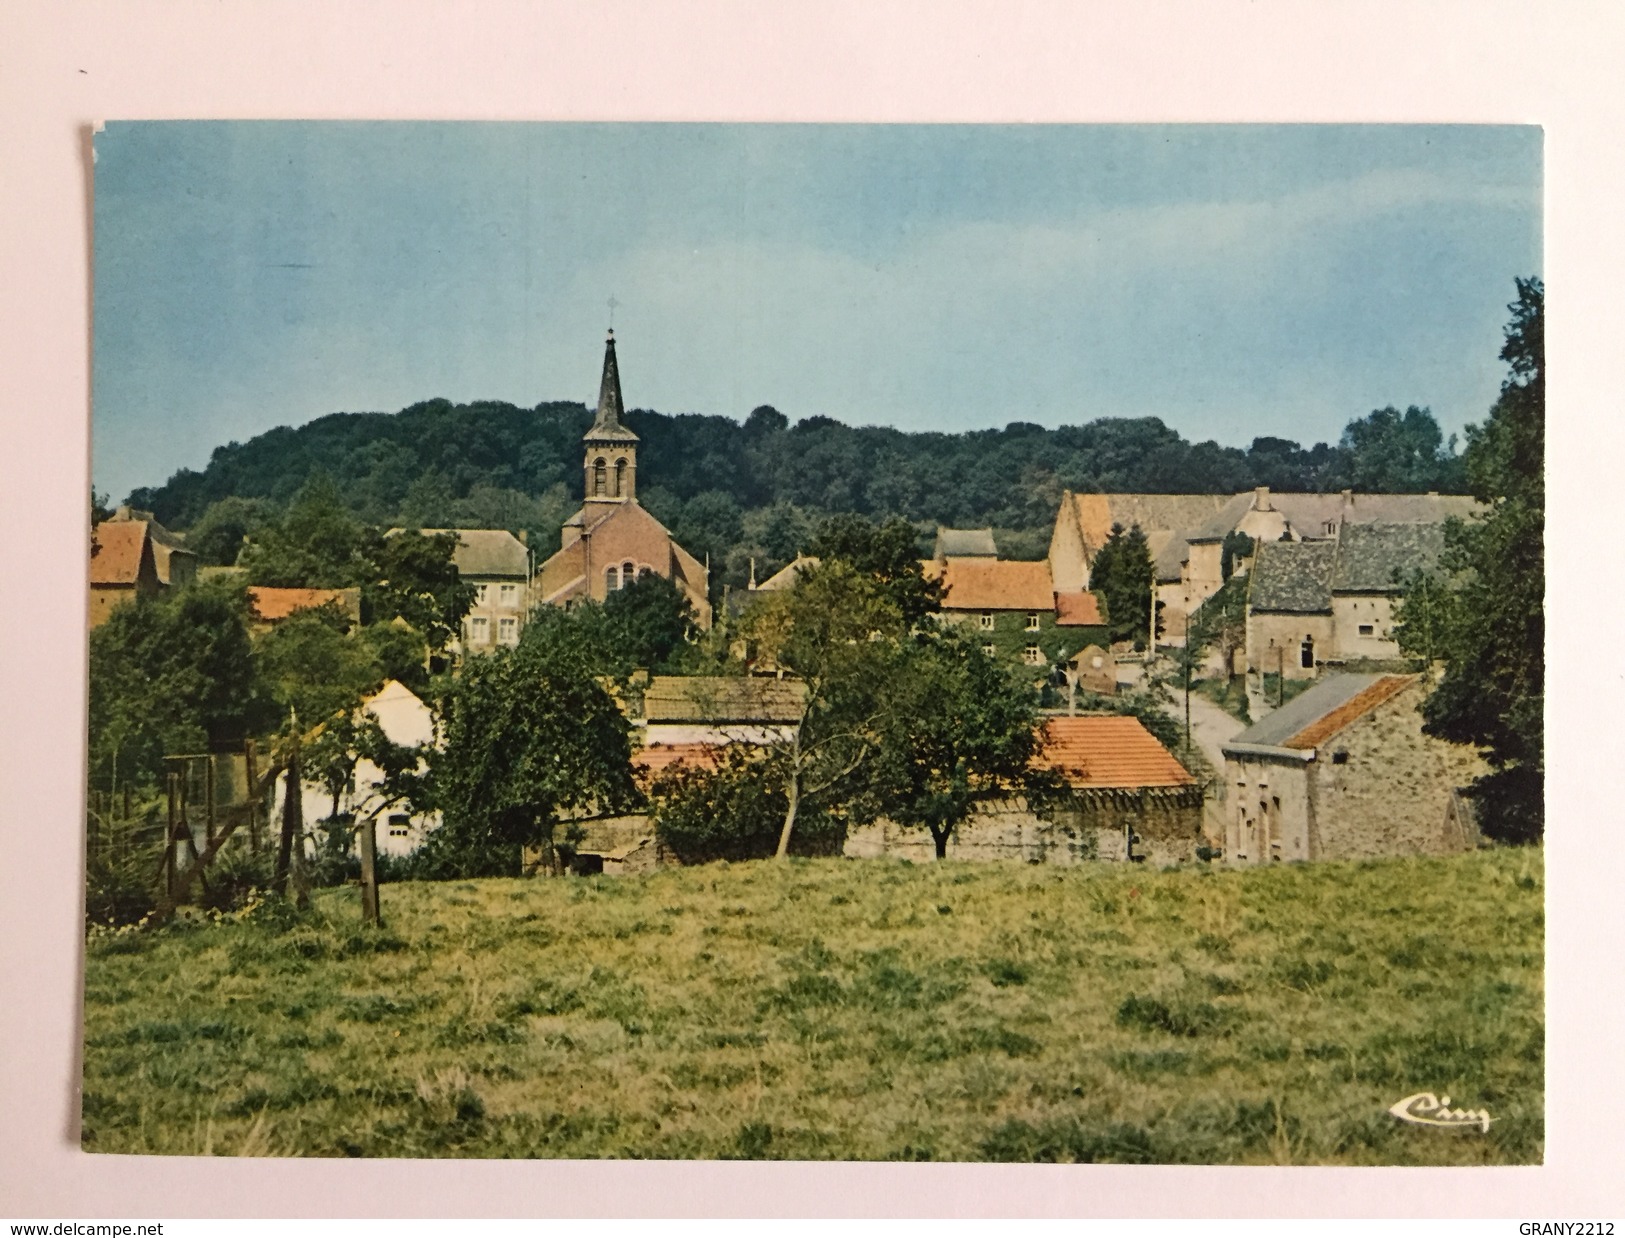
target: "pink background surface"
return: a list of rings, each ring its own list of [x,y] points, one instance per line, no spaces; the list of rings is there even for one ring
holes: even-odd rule
[[[1621,822],[1617,715],[1622,684],[1619,575],[1613,564],[1621,477],[1622,259],[1619,65],[1625,64],[1625,17],[1613,6],[1579,3],[1161,3],[1118,5],[1016,3],[632,4],[171,2],[161,6],[13,0],[0,11],[0,494],[6,516],[0,577],[5,656],[0,714],[0,1217],[275,1215],[1322,1215],[1595,1216],[1620,1211],[1625,1073],[1620,1067]],[[96,120],[163,117],[980,121],[1280,120],[1540,122],[1547,127],[1547,273],[1551,320],[1550,535],[1548,1163],[1541,1168],[1405,1171],[683,1163],[212,1161],[92,1156],[77,1150],[89,301],[88,126]]]

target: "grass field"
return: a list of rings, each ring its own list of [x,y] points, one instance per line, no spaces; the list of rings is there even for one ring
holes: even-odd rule
[[[1537,849],[1435,859],[1325,864],[1241,871],[1062,868],[831,860],[708,866],[632,879],[507,880],[385,886],[383,930],[362,929],[354,890],[324,891],[303,919],[272,903],[238,921],[96,938],[87,947],[83,1147],[90,1151],[284,1155],[1012,1160],[1396,1164],[1529,1163],[1543,1156],[1542,865]],[[1490,1130],[1410,1127],[1385,1112],[1398,1099],[1424,1090],[1491,1112]]]

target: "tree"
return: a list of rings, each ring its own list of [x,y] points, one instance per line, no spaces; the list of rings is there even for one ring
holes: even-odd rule
[[[1344,431],[1341,446],[1346,456],[1349,484],[1358,489],[1373,492],[1421,492],[1429,490],[1457,491],[1461,482],[1460,463],[1454,452],[1454,438],[1447,447],[1431,410],[1412,405],[1402,413],[1392,406],[1372,411],[1366,418],[1351,421]]]
[[[276,508],[267,500],[229,496],[210,505],[186,532],[185,545],[196,554],[201,564],[228,566],[235,565],[245,545],[276,521]]]
[[[608,596],[602,607],[611,645],[625,669],[645,668],[654,671],[664,670],[682,650],[694,631],[695,618],[692,606],[674,583],[664,577],[650,573]]]
[[[840,561],[880,586],[908,628],[918,624],[928,614],[941,608],[942,590],[939,582],[925,578],[921,569],[917,532],[907,521],[895,518],[877,524],[857,515],[845,514],[832,517],[821,526],[811,545],[810,553],[821,560]]]
[[[1544,829],[1544,378],[1543,289],[1539,279],[1520,279],[1501,355],[1511,371],[1484,425],[1468,427],[1464,463],[1472,495],[1488,508],[1482,518],[1449,523],[1439,574],[1413,581],[1399,609],[1399,639],[1406,651],[1441,659],[1444,676],[1422,706],[1425,731],[1446,740],[1478,746],[1492,769],[1469,788],[1486,835],[1504,842],[1538,842]]]
[[[568,614],[539,611],[517,646],[468,660],[444,700],[444,748],[431,759],[432,792],[444,822],[428,837],[426,864],[445,875],[517,875],[522,847],[552,847],[559,824],[573,814],[629,807],[637,798],[630,762],[630,725],[599,679],[599,669],[577,641]]]
[[[776,853],[781,858],[788,854],[799,812],[845,800],[860,819],[872,803],[861,794],[867,766],[876,755],[893,701],[887,689],[895,671],[898,645],[909,631],[903,614],[887,584],[840,559],[832,559],[801,575],[795,587],[764,598],[744,616],[740,631],[755,660],[792,673],[805,687],[801,714],[788,739],[779,745],[779,765],[785,786],[785,811]]]
[[[1251,558],[1255,549],[1254,538],[1236,528],[1226,534],[1221,545],[1221,581],[1228,582],[1232,577],[1236,568],[1241,561]]]
[[[1125,532],[1121,524],[1114,524],[1105,543],[1097,553],[1090,569],[1090,586],[1105,597],[1112,641],[1131,641],[1143,646],[1148,637],[1154,577],[1154,567],[1147,538],[1137,524]]]
[[[933,838],[938,860],[945,858],[950,837],[980,799],[999,794],[1019,794],[1042,813],[1060,785],[1051,773],[1032,765],[1042,746],[1036,697],[962,630],[945,629],[918,634],[901,645],[887,684],[890,707],[880,717],[878,748],[872,775],[872,791],[892,819],[903,825],[925,826]]]
[[[205,583],[156,598],[140,598],[114,610],[90,635],[89,740],[92,782],[114,787],[128,783],[153,785],[162,780],[164,753],[201,751],[206,745],[238,742],[274,719],[274,709],[259,678],[247,626],[248,603],[243,589]]]

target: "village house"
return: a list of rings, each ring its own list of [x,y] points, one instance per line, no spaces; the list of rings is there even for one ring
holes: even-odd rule
[[[1060,774],[1066,789],[1066,798],[1047,821],[1016,797],[992,797],[955,830],[947,857],[960,860],[1003,860],[1070,865],[1097,860],[1167,865],[1193,860],[1200,845],[1204,788],[1135,717],[1110,715],[1051,718],[1045,724],[1045,747],[1037,763]],[[927,862],[936,856],[930,832],[883,819],[850,831],[843,853],[854,858],[894,857]]]
[[[376,816],[375,838],[378,854],[402,857],[419,847],[440,821],[440,813],[415,811],[411,806],[391,801],[383,794],[384,772],[367,759],[360,759],[335,803],[331,787],[306,779],[301,786],[301,805],[306,831],[317,838],[320,825],[336,814],[353,822]],[[437,742],[434,712],[411,690],[395,680],[387,680],[377,691],[363,700],[357,712],[371,716],[391,743],[405,747],[427,746]]]
[[[197,577],[196,556],[149,513],[121,505],[110,519],[98,523],[93,531],[89,572],[89,627],[94,628],[104,622],[113,609],[138,597],[153,597],[166,590],[191,584]]]
[[[966,626],[982,644],[984,652],[1039,667],[1061,664],[1085,645],[1108,643],[1108,630],[1097,597],[1084,591],[1056,594],[1046,561],[1008,561],[980,555],[926,561],[921,565],[928,579],[938,580],[943,589],[940,620]]]
[[[539,567],[532,593],[536,603],[562,606],[581,599],[600,601],[644,575],[655,574],[673,582],[691,606],[701,629],[712,626],[708,568],[681,547],[659,521],[637,502],[636,485],[638,436],[624,425],[624,409],[612,330],[607,341],[597,412],[593,423],[584,436],[584,504],[561,528],[561,548]]]
[[[461,582],[474,588],[474,599],[462,622],[460,646],[465,653],[484,653],[500,646],[517,646],[531,602],[531,555],[525,542],[506,530],[422,528],[423,535],[455,534],[457,541],[452,558]]]
[[[1444,549],[1444,526],[1438,523],[1347,523],[1329,541],[1271,542],[1260,545],[1247,589],[1246,642],[1249,670],[1265,674],[1280,674],[1289,679],[1313,678],[1324,665],[1391,661],[1402,656],[1394,632],[1394,610],[1409,576],[1435,568]]]
[[[1230,864],[1254,865],[1286,860],[1339,859],[1455,852],[1478,845],[1471,814],[1461,811],[1458,789],[1487,770],[1475,750],[1424,735],[1418,706],[1431,686],[1425,676],[1382,674],[1331,674],[1224,745],[1227,816],[1224,852]]]
[[[789,741],[801,719],[807,686],[795,680],[760,677],[728,676],[652,676],[643,694],[643,745],[645,750],[682,748],[695,745],[717,747],[735,743],[770,745]]]

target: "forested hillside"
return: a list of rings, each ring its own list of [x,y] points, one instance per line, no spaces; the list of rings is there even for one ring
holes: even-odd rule
[[[724,417],[633,410],[626,420],[640,436],[638,496],[698,556],[710,555],[720,577],[742,583],[752,556],[763,570],[791,558],[821,517],[840,512],[1000,530],[1001,552],[1016,558],[1042,555],[1061,490],[1231,493],[1260,484],[1283,490],[1459,490],[1461,462],[1426,409],[1380,410],[1350,424],[1340,444],[1308,447],[1280,438],[1256,438],[1248,449],[1189,442],[1155,418],[1105,420],[1053,429],[1016,421],[1001,429],[949,434],[848,426],[818,415],[795,423],[765,405],[741,423]],[[217,448],[203,471],[179,470],[164,485],[136,490],[129,499],[175,529],[189,529],[207,561],[230,562],[243,533],[272,516],[318,471],[330,475],[355,513],[368,523],[504,527],[529,531],[540,551],[555,546],[559,524],[579,498],[580,441],[591,412],[578,402],[553,402],[526,409],[495,401],[460,405],[435,399],[394,413],[335,414]]]

